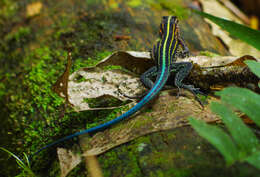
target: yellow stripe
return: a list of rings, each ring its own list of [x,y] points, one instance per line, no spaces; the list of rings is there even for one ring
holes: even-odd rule
[[[165,68],[165,61],[166,47],[167,42],[169,35],[170,26],[170,22],[171,16],[168,17],[167,31],[166,40],[165,38],[163,49],[163,65]]]
[[[168,56],[170,57],[168,57],[169,61],[169,65],[170,64],[170,60],[171,52],[170,54],[171,49],[170,51],[173,41],[174,37],[175,39],[175,33],[172,37],[169,48]],[[173,33],[176,27],[176,24],[174,23],[173,27],[172,31],[173,29]],[[176,40],[176,42],[177,42],[177,41]],[[175,46],[176,46],[176,45],[175,44]],[[173,49],[173,51],[174,51],[174,50]]]

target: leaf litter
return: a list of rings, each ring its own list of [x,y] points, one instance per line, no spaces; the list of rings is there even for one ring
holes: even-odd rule
[[[111,109],[120,106],[107,106],[95,107],[91,106],[87,100],[102,98],[101,101],[105,97],[117,99],[125,103],[129,99],[120,94],[119,89],[126,95],[138,95],[146,90],[140,81],[139,75],[155,64],[151,59],[149,52],[140,52],[130,51],[126,52],[120,51],[112,54],[101,61],[95,67],[84,67],[75,72],[70,75],[67,74],[69,68],[66,68],[66,73],[61,76],[55,84],[58,87],[64,85],[64,82],[67,82],[67,90],[56,88],[55,92],[64,97],[76,111],[92,110]],[[207,122],[215,122],[220,120],[218,116],[211,112],[210,108],[206,104],[203,109],[194,98],[192,94],[187,91],[182,90],[179,98],[176,98],[177,92],[177,88],[171,87],[174,89],[163,91],[158,98],[153,100],[136,114],[127,120],[110,128],[96,134],[90,138],[83,135],[80,138],[82,142],[81,147],[84,151],[83,156],[93,156],[101,154],[112,148],[147,134],[160,131],[188,125],[187,117],[196,117]],[[242,68],[247,66],[242,64],[245,59],[260,61],[250,56],[239,57],[229,56],[225,57],[219,56],[214,57],[202,56],[197,56],[183,59],[179,59],[176,61],[188,61],[193,62],[195,66],[186,80],[186,81],[201,82],[201,76],[213,71],[209,69],[221,67],[227,68],[236,66]],[[210,102],[217,99],[213,97],[208,97],[206,101]],[[143,111],[149,107],[153,110],[151,111]],[[196,78],[190,77],[197,74]],[[215,72],[221,72],[215,69]],[[230,74],[239,74],[234,72]],[[255,82],[259,83],[259,79]]]

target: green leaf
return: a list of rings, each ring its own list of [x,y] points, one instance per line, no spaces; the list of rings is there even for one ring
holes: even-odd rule
[[[235,107],[240,110],[246,114],[260,127],[260,95],[253,92],[247,89],[243,88],[229,87],[215,94],[221,96],[221,100],[224,102],[229,104]]]
[[[36,176],[31,169],[30,166],[29,160],[27,155],[24,153],[25,158],[27,162],[28,166],[17,156],[11,152],[6,149],[2,147],[0,147],[0,149],[6,152],[10,155],[15,158],[18,165],[19,166],[21,167],[23,171],[17,176],[25,176],[32,177],[36,177]],[[24,174],[25,171],[28,174]]]
[[[20,158],[11,152],[6,149],[2,147],[0,147],[0,149],[6,152],[10,155],[15,158],[18,163],[18,165],[22,167],[23,168],[26,166]]]
[[[260,170],[260,151],[256,151],[256,152],[247,158],[246,161]]]
[[[235,142],[238,146],[240,153],[240,157],[238,158],[242,159],[246,156],[250,155],[251,153],[256,151],[258,144],[258,140],[254,133],[245,125],[241,119],[237,116],[229,109],[224,105],[219,103],[213,102],[211,105],[211,110],[221,116],[222,120],[228,129],[232,136]]]
[[[243,63],[246,63],[252,72],[260,78],[260,63],[252,60],[247,60]]]
[[[230,33],[230,35],[234,36],[247,43],[251,45],[257,49],[260,50],[260,31],[252,29],[243,25],[227,20],[226,20],[222,18],[216,17],[207,13],[195,10],[193,10],[193,11],[202,16],[206,18],[207,18],[221,27],[221,28]]]
[[[189,118],[189,122],[192,126],[198,133],[198,134],[206,139],[217,148],[224,157],[226,161],[227,164],[230,165],[235,162],[238,158],[238,150],[236,146],[233,142],[232,140],[224,131],[217,127],[212,125],[207,125],[205,122],[197,120],[193,118]]]

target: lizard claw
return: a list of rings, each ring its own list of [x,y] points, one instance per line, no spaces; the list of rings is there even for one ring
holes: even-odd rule
[[[180,95],[180,91],[181,93],[180,87],[176,87],[179,89],[178,90],[176,98],[178,99]]]
[[[196,88],[192,85],[183,85],[182,88],[189,90],[195,97],[195,98],[203,108],[204,106],[202,102],[198,97],[197,94],[198,94],[202,95],[207,96],[206,94],[200,91],[200,88]]]

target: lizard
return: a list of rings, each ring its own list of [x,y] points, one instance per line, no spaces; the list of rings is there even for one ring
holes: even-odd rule
[[[182,88],[187,89],[192,92],[195,96],[202,93],[196,88],[192,85],[186,85],[182,83],[183,79],[188,75],[192,67],[192,62],[176,62],[176,58],[179,52],[178,47],[181,46],[183,50],[181,52],[180,56],[186,55],[189,51],[180,36],[178,24],[178,20],[176,16],[163,16],[160,26],[159,36],[160,38],[153,47],[151,52],[151,56],[154,60],[156,64],[141,75],[141,81],[145,87],[150,88],[150,89],[142,99],[133,107],[126,112],[119,116],[107,122],[92,128],[86,129],[64,137],[45,146],[41,148],[32,155],[33,156],[37,154],[43,150],[75,137],[83,134],[96,132],[107,128],[123,120],[128,118],[138,111],[158,94],[163,87],[166,83],[171,72],[175,72],[176,74],[174,82],[175,86],[179,89]],[[154,83],[151,78],[155,76],[157,77]]]

